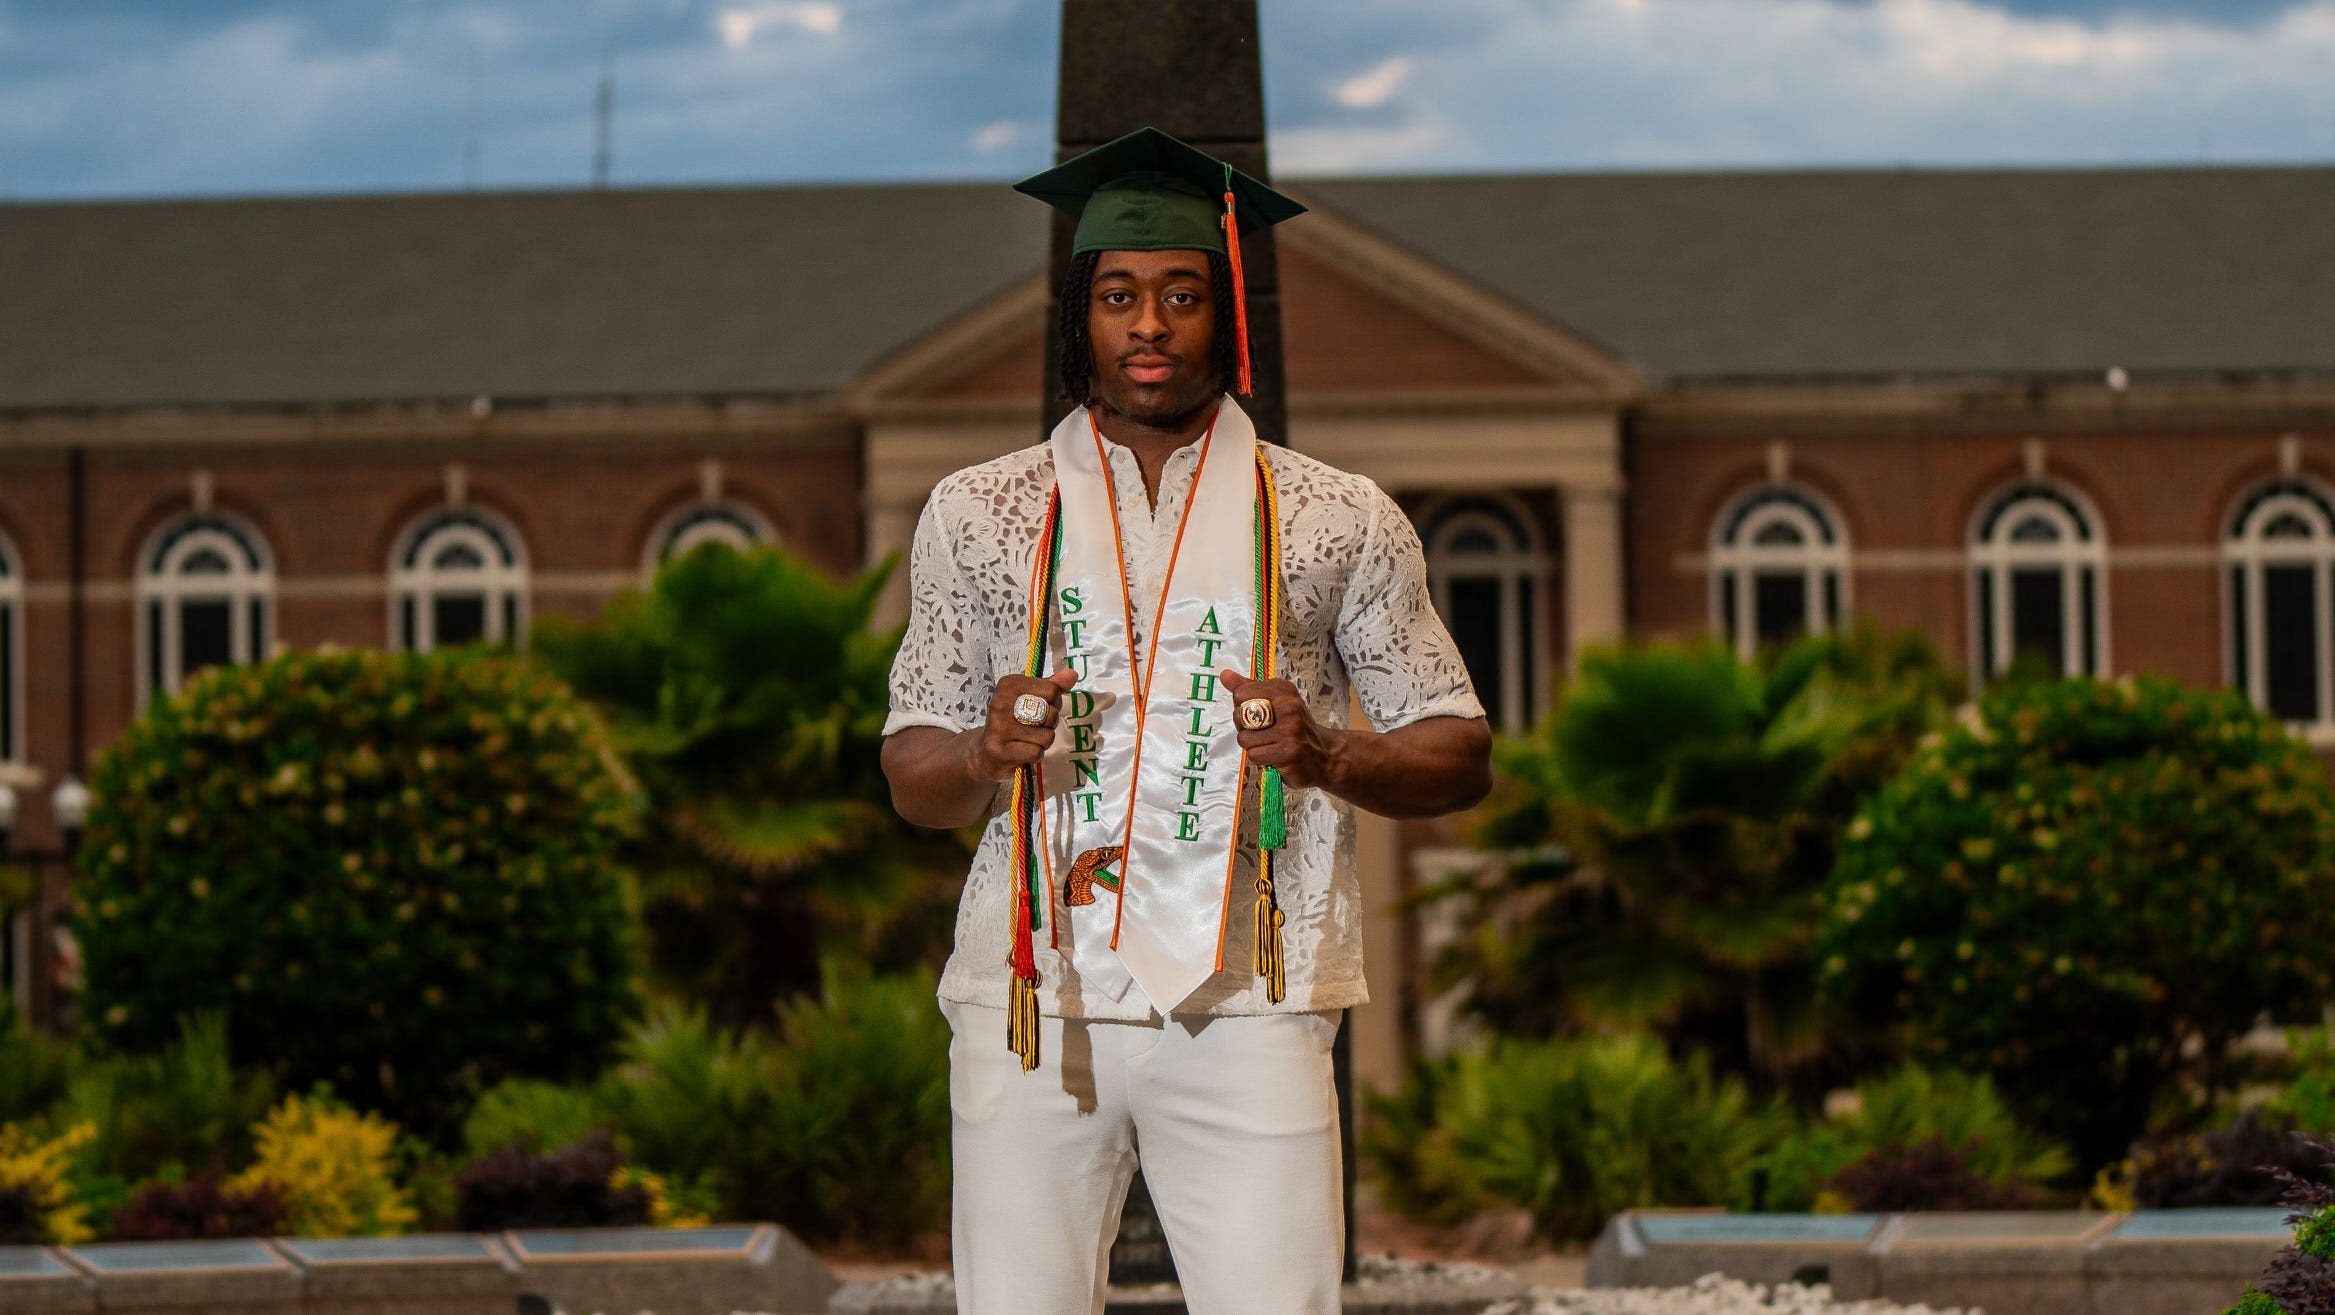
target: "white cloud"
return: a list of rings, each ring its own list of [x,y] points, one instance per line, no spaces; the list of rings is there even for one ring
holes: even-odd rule
[[[1290,128],[1273,134],[1270,142],[1275,168],[1294,174],[1326,175],[1393,172],[1443,163],[1442,151],[1453,138],[1447,126],[1431,120],[1386,127],[1323,125]]]
[[[994,153],[1015,143],[1023,136],[1024,125],[1014,120],[997,120],[984,125],[971,134],[970,142],[973,148],[984,155]]]
[[[1408,56],[1397,55],[1336,84],[1331,95],[1339,104],[1351,109],[1375,108],[1386,103],[1395,93],[1411,72],[1412,64]]]
[[[724,44],[732,49],[741,49],[751,44],[759,32],[768,27],[790,25],[813,34],[831,36],[839,32],[843,24],[843,10],[840,4],[825,0],[768,0],[756,5],[721,10],[716,17],[716,26]]]
[[[1335,11],[1322,4],[1266,10],[1267,67],[1362,67],[1363,72],[1287,94],[1269,88],[1277,160],[1309,173],[1342,170],[1717,166],[1794,164],[2029,163],[2219,159],[2328,161],[2335,152],[2335,0],[2300,0],[2257,23],[2220,23],[2211,12],[2124,9],[2089,18],[2015,11],[2008,0],[1453,0],[1454,21],[1426,32],[1404,30],[1412,0],[1351,0]],[[1376,110],[1366,132],[1345,119],[1355,109]]]

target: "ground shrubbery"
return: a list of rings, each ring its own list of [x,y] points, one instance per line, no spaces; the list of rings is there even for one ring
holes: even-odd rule
[[[1719,1205],[1787,1211],[1986,1207],[2034,1203],[2073,1163],[2065,1150],[2021,1127],[1984,1079],[1903,1066],[1853,1089],[1835,1117],[1802,1117],[1783,1102],[1753,1098],[1739,1079],[1715,1077],[1700,1056],[1677,1062],[1651,1037],[1543,1041],[1500,1040],[1483,1049],[1416,1066],[1401,1092],[1373,1098],[1361,1146],[1389,1206],[1429,1222],[1452,1222],[1477,1211],[1510,1207],[1529,1211],[1540,1236],[1559,1241],[1592,1237],[1612,1213],[1634,1207]]]
[[[662,1174],[672,1190],[729,1218],[779,1218],[810,1239],[904,1242],[945,1222],[948,1194],[947,1026],[934,1005],[934,980],[928,971],[884,978],[831,974],[821,1001],[796,1001],[781,1009],[775,1034],[726,1033],[695,1012],[669,1013],[636,1032],[625,1046],[622,1062],[593,1085],[565,1088],[515,1082],[488,1093],[467,1128],[470,1145],[477,1150],[533,1124],[569,1137],[579,1129],[611,1129],[631,1161]]]
[[[67,1051],[61,1093],[48,1107],[0,1124],[0,1243],[250,1235],[388,1235],[421,1229],[640,1224],[677,1227],[714,1218],[779,1220],[809,1239],[906,1243],[943,1225],[948,1200],[946,1026],[934,1004],[930,972],[894,977],[831,977],[823,998],[790,1004],[772,1032],[729,1033],[684,1010],[635,1027],[622,1042],[620,1060],[590,1080],[568,1085],[513,1078],[483,1095],[444,1150],[318,1090],[249,1108],[252,1093],[270,1089],[264,1075],[228,1063],[224,1028],[198,1024],[162,1055],[131,1060]],[[173,1072],[225,1071],[230,1078],[177,1089],[123,1083],[110,1073],[127,1062]],[[113,1094],[101,1124],[82,1117],[72,1092],[98,1086]],[[34,1042],[13,1024],[0,1038],[0,1059]],[[172,1118],[185,1121],[185,1136],[164,1142],[144,1133]]]
[[[96,1042],[129,1053],[166,1045],[187,1015],[213,1010],[228,1020],[239,1053],[264,1057],[289,1090],[328,1081],[350,1101],[422,1129],[446,1125],[478,1090],[509,1074],[576,1075],[596,1070],[637,1008],[637,932],[615,850],[634,822],[638,804],[595,719],[554,679],[518,659],[479,649],[423,654],[317,650],[203,673],[178,694],[154,705],[95,763],[94,804],[80,854],[78,925],[86,956],[85,1018]]]
[[[2238,1073],[2230,1046],[2262,1017],[2315,1016],[2335,987],[2335,798],[2325,769],[2300,742],[2233,692],[2198,692],[2149,678],[2130,682],[2063,681],[2002,689],[1920,755],[1858,815],[1841,852],[1818,950],[1831,997],[1892,1027],[1914,1056],[1991,1075],[2017,1110],[2074,1144],[2088,1164],[2112,1160],[2157,1117],[2228,1091]]]
[[[1674,1062],[1655,1040],[1640,1038],[1557,1041],[1510,1040],[1415,1068],[1403,1092],[1372,1101],[1372,1119],[1361,1142],[1390,1205],[1419,1217],[1447,1222],[1479,1210],[1508,1206],[1528,1210],[1539,1233],[1558,1240],[1593,1236],[1610,1214],[1629,1206],[1730,1200],[1750,1163],[1782,1131],[1777,1112],[1753,1100],[1739,1081],[1715,1079],[1702,1061]]]

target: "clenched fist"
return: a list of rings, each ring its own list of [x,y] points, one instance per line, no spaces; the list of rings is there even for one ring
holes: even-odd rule
[[[1042,679],[1014,673],[999,679],[989,702],[985,724],[974,734],[964,737],[965,770],[976,779],[994,781],[1008,779],[1016,769],[1039,761],[1055,737],[1061,697],[1077,680],[1076,672],[1066,668]],[[1035,695],[1047,705],[1043,724],[1025,725],[1014,717],[1015,703],[1024,695]]]
[[[1258,680],[1227,668],[1218,674],[1223,689],[1232,697],[1235,706],[1259,698],[1269,699],[1275,712],[1271,724],[1259,729],[1238,729],[1237,742],[1254,765],[1278,768],[1288,786],[1335,787],[1342,767],[1341,733],[1320,725],[1312,717],[1295,685],[1282,679]]]

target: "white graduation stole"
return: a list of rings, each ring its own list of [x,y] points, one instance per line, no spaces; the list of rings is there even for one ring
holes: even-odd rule
[[[1169,1013],[1222,966],[1241,824],[1243,760],[1220,670],[1250,671],[1256,630],[1258,477],[1256,435],[1248,416],[1227,396],[1206,436],[1156,613],[1143,619],[1147,653],[1132,653],[1130,606],[1104,440],[1084,408],[1073,411],[1050,436],[1060,502],[1062,546],[1053,591],[1052,671],[1071,666],[1080,678],[1063,699],[1061,728],[1044,768],[1043,843],[1072,957],[1083,980],[1118,1000],[1133,979],[1161,1014]]]

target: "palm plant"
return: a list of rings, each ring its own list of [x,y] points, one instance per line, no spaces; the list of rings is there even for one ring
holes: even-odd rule
[[[532,653],[599,707],[627,764],[647,793],[653,811],[630,862],[640,874],[653,968],[665,985],[706,1004],[716,1019],[730,1025],[768,1022],[773,1003],[817,991],[823,957],[857,960],[883,968],[933,961],[943,949],[967,850],[962,836],[916,831],[893,815],[879,761],[889,668],[900,634],[869,628],[888,565],[841,584],[784,550],[705,544],[663,565],[649,590],[623,593],[590,625],[547,617],[532,634]]]
[[[1435,965],[1439,985],[1463,987],[1470,1010],[1505,1033],[1548,1036],[1586,1029],[1654,1028],[1676,1048],[1708,1050],[1723,1066],[1780,1087],[1825,1052],[1829,1038],[1815,1010],[1814,966],[1807,954],[1835,844],[1858,804],[1950,710],[1956,679],[1918,634],[1887,638],[1868,626],[1844,636],[1810,637],[1748,664],[1714,643],[1600,650],[1586,654],[1553,715],[1533,733],[1498,747],[1503,786],[1476,818],[1476,840],[1497,857],[1487,870],[1423,893],[1470,903],[1458,923],[1474,929]]]

